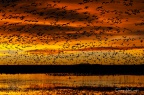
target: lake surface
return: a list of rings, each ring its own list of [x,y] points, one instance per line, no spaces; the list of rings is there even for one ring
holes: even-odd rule
[[[108,94],[116,93],[114,94],[127,93],[135,94],[138,93],[144,93],[144,91],[142,87],[144,87],[144,75],[99,75],[87,76],[71,74],[54,74],[50,73],[48,74],[0,74],[0,94],[4,94],[13,95],[11,94],[18,95],[25,95],[29,94],[43,95],[54,95],[56,94],[61,95],[65,95],[82,94],[82,93],[87,95],[88,94],[92,94],[97,95],[105,93]]]

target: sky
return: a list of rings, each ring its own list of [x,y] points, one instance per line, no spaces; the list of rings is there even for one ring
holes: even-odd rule
[[[7,0],[3,0],[0,4],[0,64],[3,65],[65,65],[80,64],[84,63],[95,64],[103,64],[101,65],[109,64],[113,65],[124,64],[130,64],[128,65],[137,64],[143,64],[144,62],[144,16],[144,0]]]

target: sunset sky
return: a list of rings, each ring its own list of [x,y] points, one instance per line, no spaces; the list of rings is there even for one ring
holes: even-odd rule
[[[48,64],[55,65],[60,65],[79,64],[83,63],[96,64],[144,64],[144,4],[144,0],[10,0],[11,2],[4,0],[0,4],[0,64],[3,65],[37,65],[39,64],[44,65]]]

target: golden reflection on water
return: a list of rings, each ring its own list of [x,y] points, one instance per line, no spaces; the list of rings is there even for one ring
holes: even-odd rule
[[[0,77],[0,95],[4,95],[4,93],[11,95],[19,95],[20,93],[23,95],[28,95],[25,93],[29,93],[27,94],[32,95],[32,93],[36,93],[39,95],[47,95],[49,93],[50,95],[54,95],[59,93],[60,91],[63,92],[63,91],[65,92],[69,90],[69,91],[73,93],[78,92],[76,93],[81,93],[82,91],[66,89],[54,89],[57,87],[85,87],[83,86],[92,87],[144,87],[144,76],[142,75],[104,75],[97,76],[99,75],[93,76],[84,76],[68,75],[68,74],[63,76],[48,74],[1,74]],[[95,91],[84,90],[83,92],[92,93],[101,93],[103,92]],[[48,93],[47,94],[43,94],[46,93]],[[61,95],[60,93],[59,95]],[[46,89],[48,90],[45,90]]]

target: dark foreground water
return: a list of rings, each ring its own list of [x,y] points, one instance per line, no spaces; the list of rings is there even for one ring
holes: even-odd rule
[[[0,95],[78,95],[101,95],[110,94],[108,95],[116,94],[121,95],[122,93],[125,94],[135,95],[136,94],[140,94],[144,93],[144,76],[142,75],[99,75],[87,76],[71,74],[54,74],[50,73],[52,74],[1,74],[0,77]]]

